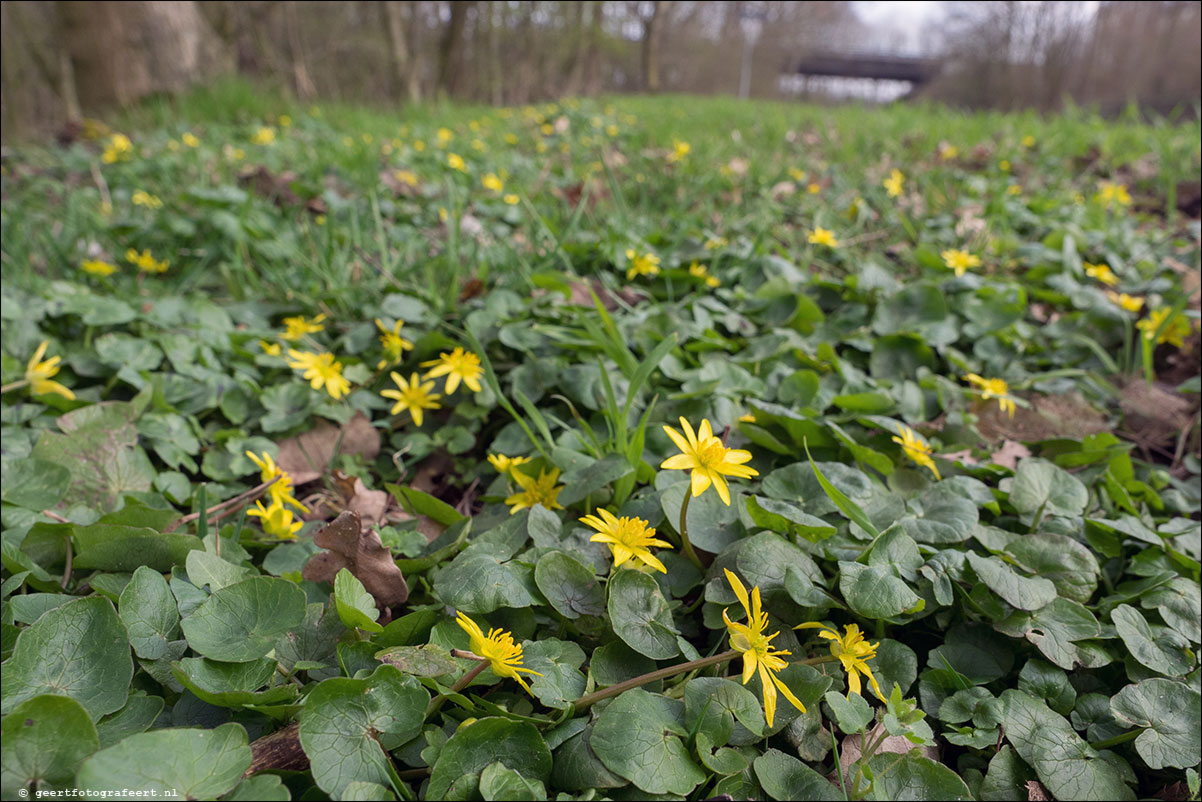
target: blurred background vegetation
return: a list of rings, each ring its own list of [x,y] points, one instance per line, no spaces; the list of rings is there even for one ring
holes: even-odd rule
[[[298,98],[391,105],[445,99],[513,106],[565,96],[623,92],[679,92],[777,97],[890,99],[908,93],[962,107],[1053,110],[1070,101],[1113,113],[1133,102],[1158,112],[1196,115],[1202,77],[1202,3],[1191,1],[1115,2],[786,2],[651,0],[399,2],[302,2],[279,0],[192,2],[43,2],[13,0],[2,3],[2,132],[6,141],[70,130],[70,123],[155,95],[168,95],[236,73]],[[815,53],[921,56],[939,62],[938,78],[911,91],[908,85],[881,93],[878,83],[845,79],[796,80],[797,65]]]

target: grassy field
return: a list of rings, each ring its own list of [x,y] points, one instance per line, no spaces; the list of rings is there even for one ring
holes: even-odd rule
[[[916,106],[830,108],[694,97],[626,97],[507,109],[432,106],[398,111],[294,104],[234,83],[4,151],[2,256],[4,799],[30,788],[173,788],[193,798],[472,799],[797,799],[1025,799],[1032,781],[1055,799],[1198,798],[1202,546],[1198,407],[1199,123],[973,114]]]

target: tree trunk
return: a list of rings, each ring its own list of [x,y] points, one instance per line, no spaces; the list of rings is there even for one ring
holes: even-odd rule
[[[590,0],[591,14],[586,40],[585,51],[584,84],[586,94],[591,95],[599,94],[601,90],[600,50],[603,34],[602,25],[605,5],[597,0]]]
[[[113,104],[125,105],[154,92],[178,92],[228,69],[232,62],[219,39],[192,1],[170,2],[152,0],[83,2],[74,0],[59,4],[75,84],[82,107],[91,109]]]
[[[488,82],[490,101],[493,106],[500,106],[504,104],[503,79],[501,57],[501,32],[505,29],[507,17],[504,4],[490,3],[485,6],[488,16],[487,46],[488,52]]]
[[[393,64],[399,86],[403,86],[406,100],[413,103],[419,102],[421,98],[420,85],[417,72],[409,51],[402,3],[397,0],[387,0],[383,5],[390,45]]]
[[[438,85],[441,93],[453,97],[459,87],[461,72],[460,68],[463,33],[466,26],[467,17],[473,3],[462,0],[450,3],[450,19],[440,44]]]
[[[585,17],[590,4],[586,2],[579,2],[574,4],[574,13],[572,20],[567,68],[565,72],[567,76],[564,93],[570,96],[579,95],[583,84],[587,53],[587,33],[585,25]]]
[[[296,0],[287,0],[284,5],[285,21],[292,65],[294,88],[298,98],[303,101],[307,101],[316,96],[317,90],[308,70],[308,58],[300,28]]]
[[[665,8],[668,3],[664,0],[652,0],[651,5],[651,15],[645,20],[642,45],[642,66],[644,82],[644,89],[648,92],[654,93],[660,91],[659,63],[660,41]]]

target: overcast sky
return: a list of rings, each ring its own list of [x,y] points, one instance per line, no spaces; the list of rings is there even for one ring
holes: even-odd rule
[[[866,23],[875,28],[872,40],[868,45],[902,51],[916,51],[920,49],[923,36],[931,24],[938,22],[944,14],[943,3],[938,0],[896,0],[889,2],[874,0],[860,0],[853,4],[855,12]]]

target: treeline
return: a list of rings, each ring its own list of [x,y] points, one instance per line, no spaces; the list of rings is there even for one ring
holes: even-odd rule
[[[9,0],[0,4],[1,102],[5,139],[58,128],[68,121],[158,93],[173,93],[224,74],[240,74],[287,91],[302,101],[319,98],[372,103],[402,103],[444,98],[507,105],[606,92],[737,93],[745,76],[751,96],[786,96],[789,87],[779,79],[811,51],[864,51],[866,42],[902,43],[903,36],[865,28],[848,2],[775,2],[763,0],[585,0],[562,2],[460,0],[303,2],[292,0],[254,0],[97,2]],[[1069,95],[1082,102],[1118,107],[1132,99],[1168,106],[1199,97],[1202,18],[1200,1],[1105,2],[1095,9],[1079,2],[1006,2],[950,2],[919,43],[927,55],[945,56],[948,65],[939,81],[922,90],[927,97],[969,107],[1055,108]],[[758,31],[752,52],[746,52],[746,26]]]

